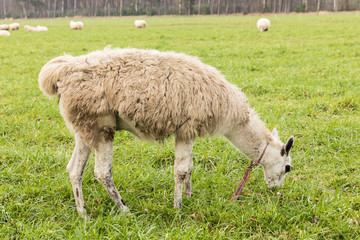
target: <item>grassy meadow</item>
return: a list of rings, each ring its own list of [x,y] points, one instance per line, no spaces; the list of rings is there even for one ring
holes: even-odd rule
[[[0,239],[359,239],[360,229],[360,56],[360,16],[355,13],[340,15],[268,15],[272,24],[268,32],[260,33],[255,27],[258,16],[168,17],[145,18],[148,24],[147,29],[134,29],[132,17],[83,19],[85,27],[82,31],[69,31],[69,19],[20,20],[22,30],[11,32],[11,37],[0,37]],[[94,159],[92,154],[84,173],[83,184],[85,204],[92,221],[86,221],[77,214],[71,185],[66,169],[75,143],[59,113],[57,99],[47,99],[38,88],[37,76],[42,66],[51,59],[62,54],[80,55],[109,46],[123,48],[130,47],[182,52],[199,57],[203,62],[219,69],[229,81],[239,86],[247,95],[249,104],[257,111],[269,129],[277,128],[284,142],[292,135],[296,138],[292,153],[292,170],[287,176],[282,189],[267,190],[261,167],[255,168],[237,204],[229,201],[249,161],[222,138],[197,139],[194,146],[193,197],[183,200],[183,210],[173,210],[173,185],[174,139],[170,138],[163,144],[142,143],[127,132],[118,132],[115,136],[113,174],[115,183],[132,214],[120,214],[105,190],[93,175]],[[49,32],[29,33],[23,30],[24,24],[48,26]],[[9,22],[0,20],[0,24]]]

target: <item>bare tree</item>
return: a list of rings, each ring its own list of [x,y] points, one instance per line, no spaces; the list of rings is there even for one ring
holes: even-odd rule
[[[25,5],[26,1],[27,0],[15,0],[15,1],[20,3],[23,10],[24,17],[27,18],[27,13]]]
[[[120,2],[120,18],[122,16],[123,8],[123,0],[119,0]]]
[[[107,15],[108,13],[108,0],[105,0],[104,5],[104,15]]]
[[[187,0],[187,15],[190,15],[191,13],[191,0]]]
[[[228,15],[229,7],[229,0],[225,0],[225,14]]]
[[[56,17],[56,12],[57,4],[57,0],[54,0],[53,7],[53,17]]]
[[[73,9],[74,11],[74,15],[76,15],[76,0],[74,0],[74,5]]]
[[[308,10],[308,0],[303,0],[303,3],[305,12],[309,11]]]
[[[267,4],[266,6],[266,0],[262,0],[262,11],[265,12],[266,8]]]
[[[217,5],[216,3],[217,7],[217,15],[220,15],[220,6],[221,8],[220,0],[217,0]]]
[[[3,15],[6,16],[7,15],[6,8],[6,2],[7,1],[3,0]]]
[[[333,0],[333,9],[335,12],[338,11],[338,0]]]
[[[200,15],[201,11],[201,0],[198,0],[198,15]]]

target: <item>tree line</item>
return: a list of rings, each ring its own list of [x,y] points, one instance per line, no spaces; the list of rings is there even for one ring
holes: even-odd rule
[[[358,10],[360,6],[360,0],[0,0],[0,18],[43,18],[73,16],[106,16],[157,15],[195,15],[234,14],[263,13],[278,13],[301,12],[326,11],[351,11]]]

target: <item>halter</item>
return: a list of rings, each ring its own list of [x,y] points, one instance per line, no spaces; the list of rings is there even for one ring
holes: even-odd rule
[[[255,163],[252,160],[251,162],[248,166],[245,172],[244,176],[238,186],[230,201],[231,201],[235,202],[241,194],[245,185],[249,178],[251,173],[252,168],[258,165],[262,159],[269,144],[268,142],[267,144],[259,158]]]

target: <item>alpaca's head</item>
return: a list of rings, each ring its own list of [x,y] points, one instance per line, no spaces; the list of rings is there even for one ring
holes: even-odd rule
[[[279,138],[275,128],[272,133],[274,139],[270,142],[260,163],[263,167],[265,179],[268,188],[281,187],[285,178],[286,173],[291,170],[291,161],[290,152],[293,146],[294,138],[292,137],[289,138],[286,144],[282,143]]]

